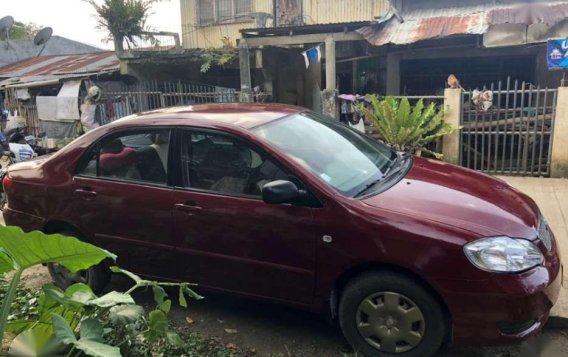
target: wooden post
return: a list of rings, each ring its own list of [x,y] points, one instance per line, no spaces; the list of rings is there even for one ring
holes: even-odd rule
[[[354,60],[352,63],[352,89],[353,87],[352,93],[354,94],[358,94],[359,90],[358,89],[358,84],[359,80],[358,75],[358,60]]]
[[[241,89],[240,98],[240,102],[252,102],[251,74],[250,65],[250,57],[249,48],[246,39],[241,39],[239,43],[239,55],[240,73]]]
[[[453,89],[447,88],[444,93],[444,121],[455,128],[459,128],[461,124],[462,98],[462,89]],[[459,164],[460,156],[460,141],[461,130],[456,130],[451,134],[447,135],[442,138],[443,142],[443,160],[453,164]]]

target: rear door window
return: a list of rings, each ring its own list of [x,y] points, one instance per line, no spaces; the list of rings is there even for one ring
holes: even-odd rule
[[[171,129],[150,129],[133,132],[129,132],[119,135],[113,135],[103,140],[92,150],[88,153],[83,166],[79,171],[79,175],[87,176],[166,185],[168,181],[168,163],[171,135]]]

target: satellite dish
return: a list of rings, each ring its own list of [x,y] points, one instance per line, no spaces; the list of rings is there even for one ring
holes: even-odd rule
[[[53,33],[53,29],[50,27],[46,27],[37,32],[34,38],[34,43],[36,46],[45,45],[45,44],[51,37]]]
[[[6,16],[0,19],[0,35],[4,34],[8,35],[8,33],[14,24],[14,18],[11,16]]]
[[[40,56],[43,51],[45,48],[46,44],[51,37],[53,33],[53,29],[50,27],[46,27],[42,29],[35,35],[34,40],[34,44],[37,46],[43,46],[37,56]]]

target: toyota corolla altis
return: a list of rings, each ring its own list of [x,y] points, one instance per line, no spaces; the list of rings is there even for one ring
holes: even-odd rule
[[[52,156],[11,166],[3,180],[8,202],[4,210],[5,223],[32,230],[71,235],[116,252],[121,265],[143,275],[161,279],[197,282],[201,287],[329,314],[339,325],[354,349],[367,356],[431,356],[445,343],[490,344],[520,341],[539,332],[558,296],[563,272],[555,238],[534,201],[501,180],[453,165],[400,153],[343,125],[301,108],[274,104],[230,104],[174,108],[128,117],[85,134]],[[55,283],[64,286],[80,280],[101,291],[110,277],[106,265],[102,264],[80,274],[72,274],[57,265],[48,266]]]

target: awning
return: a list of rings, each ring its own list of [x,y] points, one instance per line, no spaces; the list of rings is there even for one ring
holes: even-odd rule
[[[357,30],[367,41],[376,46],[380,46],[388,44],[405,45],[424,40],[439,39],[459,35],[483,35],[483,45],[487,47],[508,46],[544,42],[549,38],[560,37],[568,37],[568,1],[549,1],[532,4],[520,3],[507,4],[491,2],[481,4],[467,1],[459,5],[448,7],[435,8],[437,2],[431,2],[431,7],[427,8],[410,9],[399,13],[402,18],[402,22],[395,16],[389,14],[378,20],[376,24],[364,27]]]

